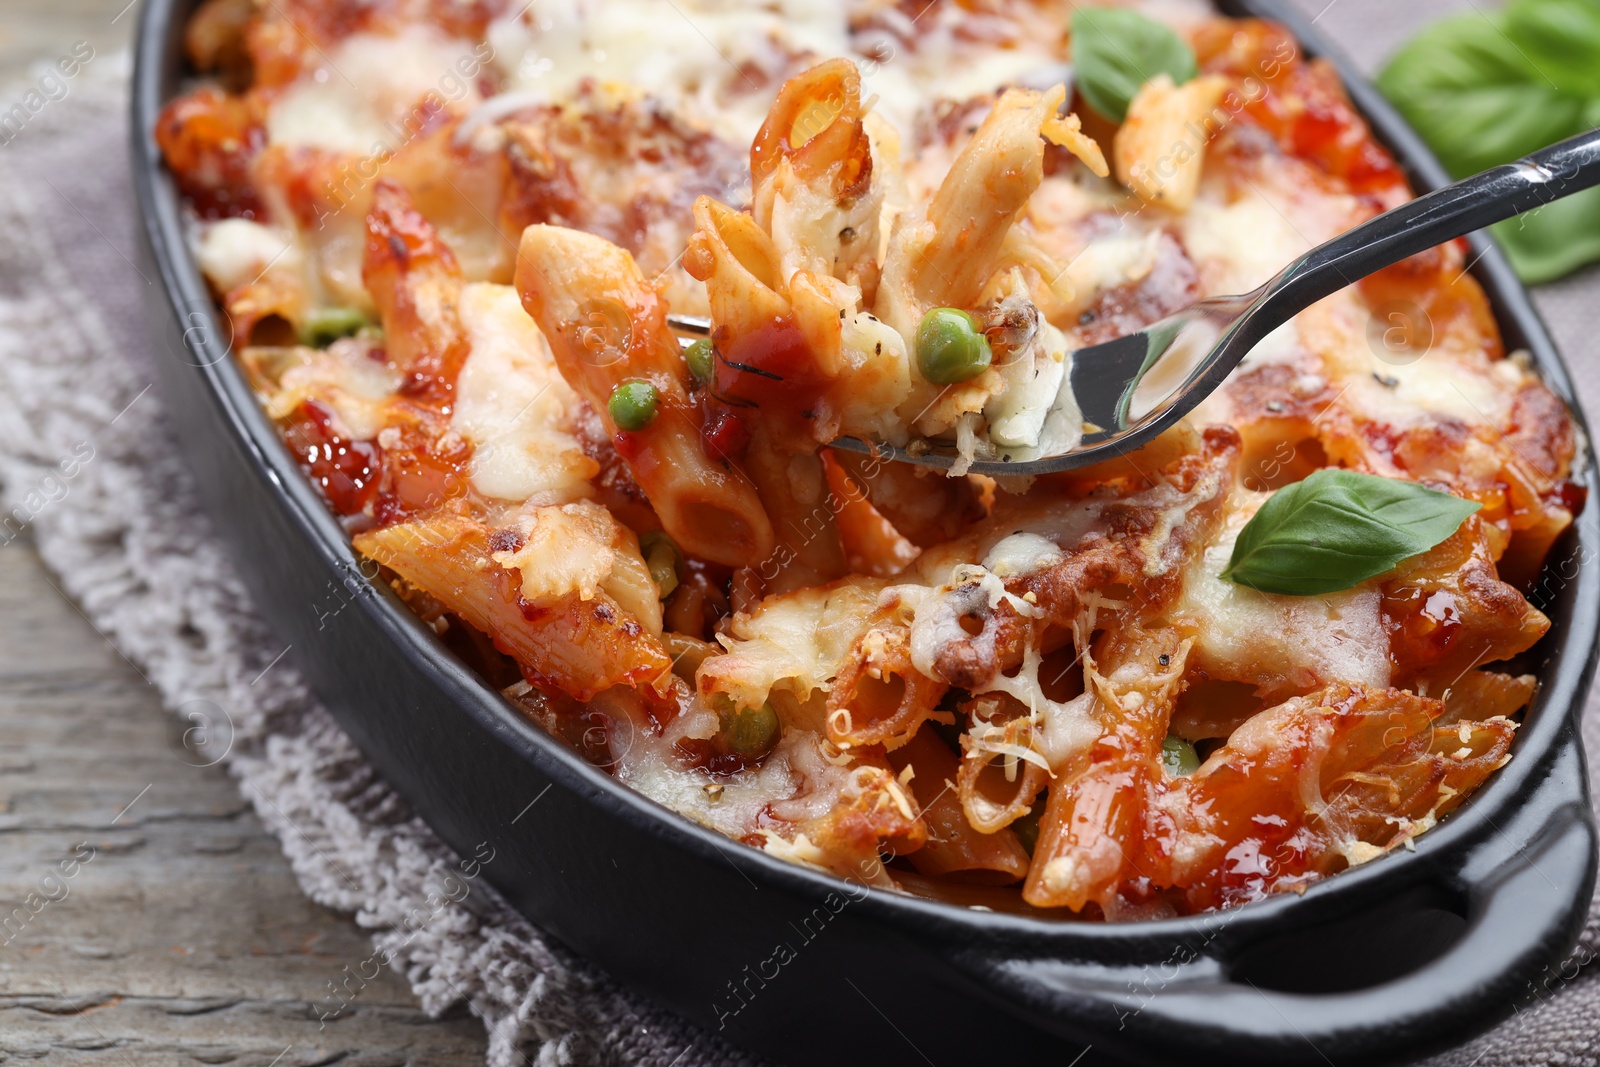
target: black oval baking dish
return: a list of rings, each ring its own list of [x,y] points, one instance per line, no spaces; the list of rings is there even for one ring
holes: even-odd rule
[[[530,723],[453,657],[389,590],[366,579],[348,539],[285,448],[239,372],[183,235],[179,197],[149,132],[182,77],[181,30],[194,0],[148,0],[141,15],[132,106],[134,172],[147,252],[167,291],[153,324],[169,413],[209,506],[261,608],[293,649],[290,657],[381,772],[445,840],[465,855],[487,840],[496,852],[484,875],[530,919],[626,983],[723,1036],[781,1062],[959,1063],[1033,1054],[1060,1063],[1395,1063],[1466,1040],[1510,1014],[1577,939],[1593,889],[1596,842],[1577,722],[1595,663],[1600,574],[1586,563],[1600,548],[1593,507],[1555,547],[1536,597],[1554,625],[1527,660],[1542,682],[1508,766],[1418,843],[1309,888],[1226,912],[1135,924],[1054,922],[956,907],[845,884],[767,856],[693,824],[620,785]],[[1473,271],[1489,293],[1509,347],[1528,349],[1550,387],[1578,413],[1568,375],[1530,301],[1497,249],[1476,237]],[[1415,136],[1353,69],[1339,63],[1353,99],[1422,190],[1438,186],[1446,176]],[[1311,25],[1273,1],[1236,0],[1222,9],[1284,21],[1311,54],[1328,54]]]

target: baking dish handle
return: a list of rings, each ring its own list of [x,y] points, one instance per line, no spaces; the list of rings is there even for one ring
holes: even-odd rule
[[[1553,768],[1500,828],[1491,821],[1459,861],[1430,868],[1416,883],[1443,882],[1442,892],[1465,902],[1465,923],[1447,948],[1407,974],[1344,992],[1304,993],[1265,988],[1240,965],[1254,946],[1227,926],[1229,913],[1217,913],[1216,937],[1167,965],[1129,967],[1029,956],[1000,958],[980,948],[959,955],[958,964],[987,996],[1064,1036],[1114,1034],[1109,1051],[1149,1063],[1306,1064],[1383,1062],[1465,1040],[1534,998],[1544,998],[1574,976],[1560,973],[1554,963],[1575,943],[1595,886],[1596,835],[1583,784],[1584,765],[1576,736],[1570,736]],[[1382,907],[1382,894],[1372,894],[1365,907]]]

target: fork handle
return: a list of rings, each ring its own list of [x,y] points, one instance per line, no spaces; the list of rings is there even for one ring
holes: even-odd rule
[[[1599,128],[1539,150],[1516,162],[1496,167],[1434,191],[1377,216],[1306,253],[1269,284],[1273,319],[1280,323],[1311,304],[1383,268],[1429,248],[1547,204],[1600,183],[1600,132]]]

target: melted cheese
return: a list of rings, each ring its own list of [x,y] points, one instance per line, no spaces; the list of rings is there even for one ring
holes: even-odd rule
[[[267,401],[267,410],[275,418],[288,418],[306,400],[317,400],[332,411],[337,432],[348,440],[371,440],[390,422],[392,396],[402,383],[401,375],[390,365],[371,358],[368,346],[357,340],[342,340],[325,350],[299,349],[296,353],[303,358],[280,373],[277,389]]]
[[[1266,282],[1313,245],[1263,192],[1247,187],[1243,195],[1231,203],[1205,195],[1193,204],[1178,224],[1189,255],[1201,266],[1208,293],[1247,293]]]
[[[492,558],[503,567],[520,571],[522,597],[531,604],[550,604],[575,590],[581,600],[592,600],[618,561],[614,521],[609,513],[593,503],[531,508],[522,515],[521,531],[524,541],[519,548],[494,553]]]
[[[1043,447],[1047,453],[1068,452],[1082,438],[1082,417],[1070,387],[1063,389],[1068,367],[1067,345],[1061,331],[1048,323],[1041,323],[1036,343],[1000,371],[1008,380],[1007,389],[985,404],[984,413],[989,422],[990,440],[1002,447]],[[1051,427],[1055,431],[1045,441],[1047,417],[1059,406],[1061,410]]]
[[[270,143],[289,147],[320,148],[364,157],[392,153],[409,141],[429,114],[425,100],[431,92],[434,110],[458,101],[468,107],[479,99],[476,89],[458,71],[475,68],[472,43],[445,36],[430,26],[412,25],[391,36],[363,33],[350,36],[329,51],[323,64],[302,74],[271,106],[266,124]]]
[[[303,267],[303,257],[297,244],[278,230],[247,219],[231,218],[217,221],[205,227],[199,243],[197,258],[201,270],[219,291],[226,293],[257,280],[270,270],[297,271]]]
[[[1002,580],[1023,576],[1056,564],[1064,558],[1062,551],[1054,541],[1035,533],[1017,532],[1002,539],[993,546],[983,560],[983,567]]]
[[[451,427],[474,446],[469,475],[475,489],[487,497],[518,502],[536,498],[543,503],[557,503],[588,495],[588,480],[598,472],[597,463],[584,454],[572,428],[572,414],[580,404],[576,395],[559,374],[546,341],[522,307],[514,288],[477,282],[463,288],[458,312],[472,346],[457,383]]]
[[[1525,374],[1513,361],[1504,360],[1489,364],[1467,359],[1453,359],[1445,349],[1390,352],[1381,342],[1381,334],[1394,324],[1379,322],[1366,313],[1367,328],[1359,340],[1351,339],[1355,360],[1368,356],[1368,373],[1351,377],[1348,407],[1364,416],[1402,427],[1429,420],[1429,414],[1454,419],[1469,425],[1487,425],[1500,429],[1509,425],[1513,397]],[[1376,345],[1367,339],[1380,336]]]
[[[1221,579],[1238,534],[1268,494],[1242,494],[1244,498],[1231,510],[1221,530],[1188,570],[1174,616],[1191,620],[1196,637],[1190,662],[1217,679],[1256,683],[1265,678],[1286,680],[1292,687],[1306,691],[1335,680],[1377,687],[1387,686],[1390,675],[1389,644],[1380,611],[1382,593],[1370,583],[1351,590],[1312,597],[1284,596],[1264,593]]]
[[[774,750],[757,766],[735,776],[716,776],[684,764],[673,750],[678,739],[709,737],[717,731],[716,715],[700,710],[682,716],[658,738],[642,727],[631,732],[629,743],[621,748],[615,770],[623,782],[661,804],[721,833],[738,838],[758,831],[771,815],[798,824],[824,816],[834,808],[851,780],[850,768],[830,762],[817,735],[803,730],[787,730]]]
[[[758,706],[775,686],[781,686],[803,701],[816,690],[827,688],[856,642],[869,625],[882,583],[865,578],[823,587],[807,589],[765,599],[751,615],[736,615],[728,633],[717,638],[728,650],[728,655],[715,660],[718,676],[728,681],[718,687],[746,706]]]
[[[910,26],[918,47],[910,49],[882,33],[851,34],[850,22],[863,5],[842,0],[776,0],[757,6],[730,0],[680,0],[666,8],[649,0],[557,0],[524,8],[524,16],[504,18],[491,26],[489,37],[509,90],[529,101],[567,99],[583,79],[638,86],[663,97],[695,119],[735,141],[748,143],[765,119],[774,85],[806,62],[836,56],[854,57],[863,70],[863,99],[905,131],[933,95],[962,100],[990,92],[998,85],[1062,81],[1069,73],[1059,58],[1060,39],[1025,40],[1006,48],[978,47],[952,30],[965,13],[953,5],[940,5]]]
[[[1129,283],[1136,283],[1148,275],[1156,263],[1162,234],[1159,229],[1141,230],[1135,226],[1125,225],[1111,234],[1095,238],[1071,258],[1064,275],[1073,296],[1073,307],[1086,306],[1102,292]]]
[[[980,565],[966,564],[955,567],[945,585],[933,590],[910,586],[900,586],[890,590],[914,610],[910,631],[910,656],[913,666],[925,676],[939,677],[935,662],[940,650],[949,644],[964,641],[969,635],[962,625],[962,618],[996,610],[1003,601],[1024,618],[1040,614],[1033,606],[1007,590],[1000,578]]]

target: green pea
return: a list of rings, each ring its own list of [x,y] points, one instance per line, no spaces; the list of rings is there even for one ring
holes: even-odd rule
[[[916,353],[923,377],[933,384],[950,384],[969,380],[988,368],[992,359],[992,350],[977,321],[971,314],[955,308],[933,308],[923,317],[916,334]]]
[[[614,389],[608,401],[609,414],[617,427],[629,431],[641,430],[652,422],[657,413],[658,395],[656,388],[647,381],[632,380],[620,383]]]
[[[685,359],[691,375],[695,383],[705,385],[711,382],[714,372],[714,348],[709,338],[701,338],[692,343],[685,351]]]
[[[653,531],[640,536],[640,548],[652,579],[657,584],[660,599],[666,599],[679,586],[678,569],[681,553],[673,540],[662,531]]]
[[[1174,776],[1187,776],[1194,773],[1199,767],[1201,762],[1193,744],[1186,740],[1176,736],[1168,736],[1164,741],[1162,747],[1162,761],[1167,771]]]
[[[759,708],[727,706],[719,712],[721,742],[728,751],[748,757],[758,757],[770,751],[777,742],[781,732],[779,718],[770,703],[763,703]]]
[[[315,347],[326,347],[336,340],[353,335],[372,323],[360,310],[346,307],[318,308],[307,315],[301,327],[301,335],[304,342]]]

